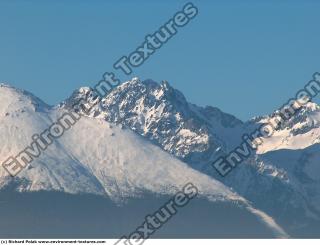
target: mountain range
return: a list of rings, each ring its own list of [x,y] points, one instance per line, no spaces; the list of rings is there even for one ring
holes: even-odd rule
[[[320,237],[320,179],[317,175],[319,148],[320,107],[311,101],[301,109],[258,148],[247,161],[243,162],[226,177],[221,177],[212,166],[213,161],[224,155],[240,144],[242,135],[257,127],[273,116],[273,113],[244,122],[231,115],[211,106],[203,107],[189,103],[181,92],[175,89],[167,82],[158,83],[151,80],[141,81],[136,77],[114,89],[93,108],[89,115],[84,115],[71,129],[67,131],[16,177],[12,178],[4,169],[0,167],[0,197],[6,197],[13,202],[20,200],[29,204],[30,217],[39,217],[39,221],[45,219],[36,210],[50,210],[50,203],[62,203],[79,198],[88,204],[71,218],[66,220],[75,227],[82,212],[89,212],[95,218],[98,211],[91,208],[87,195],[102,198],[99,203],[108,201],[107,216],[110,212],[117,213],[113,220],[124,219],[122,214],[134,210],[143,215],[143,211],[148,209],[146,200],[160,200],[164,197],[173,195],[187,183],[191,182],[199,188],[199,198],[203,203],[195,205],[193,212],[200,217],[198,228],[180,230],[175,225],[163,232],[160,237],[185,237],[189,235],[196,237],[256,237]],[[0,89],[0,162],[4,162],[8,157],[16,155],[31,143],[33,135],[44,131],[74,104],[83,99],[94,99],[97,95],[94,89],[84,87],[74,91],[70,97],[56,106],[50,106],[30,93],[2,83]],[[38,236],[42,237],[62,234],[56,223],[51,223],[47,220],[40,222]],[[110,228],[109,233],[102,229],[98,236],[118,237],[122,235],[112,231],[110,222],[100,224]],[[24,195],[35,195],[34,200],[43,200],[43,196],[52,201],[42,206],[37,205]],[[6,229],[0,236],[29,236],[18,229],[16,233],[10,233],[11,229]],[[65,220],[66,205],[62,205],[53,215]],[[139,225],[138,216],[136,221],[129,222],[128,227],[119,221],[124,232],[134,228],[134,224]],[[181,218],[179,225],[191,223],[196,217]],[[93,236],[97,234],[93,231],[86,233],[65,233],[68,234]],[[139,199],[140,209],[128,203]],[[14,219],[18,223],[27,218],[23,215]],[[205,234],[201,232],[201,227],[211,227]],[[0,221],[0,226],[8,227],[8,222]],[[76,200],[72,205],[81,206]],[[11,209],[10,215],[16,216]],[[36,234],[31,228],[30,233]],[[56,229],[56,233],[49,232]]]

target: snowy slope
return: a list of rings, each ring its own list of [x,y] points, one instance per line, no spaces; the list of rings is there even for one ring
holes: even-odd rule
[[[42,102],[37,98],[27,93],[5,85],[1,85],[0,88],[0,134],[2,138],[0,145],[0,161],[3,162],[10,156],[15,156],[21,151],[31,144],[33,135],[43,132],[53,121],[50,115],[53,110]],[[41,190],[45,189],[54,190],[63,190],[67,192],[74,193],[82,191],[89,191],[93,193],[102,193],[103,189],[97,179],[93,176],[83,167],[81,163],[73,159],[72,155],[64,149],[60,142],[54,142],[43,154],[36,162],[29,165],[25,171],[21,173],[20,177],[26,180],[18,187],[22,190]],[[0,186],[6,185],[9,181],[13,181],[2,167],[0,169]]]

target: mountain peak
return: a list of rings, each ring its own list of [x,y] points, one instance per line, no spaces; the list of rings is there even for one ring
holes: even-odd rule
[[[315,111],[320,109],[320,107],[317,103],[313,102],[309,102],[305,104],[301,107],[304,108],[307,110],[311,111]]]
[[[20,89],[17,88],[9,84],[5,83],[0,83],[0,102],[1,106],[0,109],[0,113],[5,114],[9,111],[23,111],[28,108],[34,110],[34,111],[40,108],[45,109],[49,108],[49,106],[37,97],[30,93],[24,90]]]
[[[133,78],[115,88],[92,109],[89,117],[100,118],[110,122],[123,125],[131,129],[140,135],[144,136],[165,150],[178,157],[190,162],[197,162],[207,163],[215,153],[217,149],[225,149],[226,145],[223,138],[226,131],[230,132],[227,137],[237,137],[237,127],[241,126],[242,122],[236,118],[213,107],[202,108],[189,103],[181,92],[170,85],[168,81],[163,81],[159,83],[151,79],[142,81],[138,78]],[[86,88],[74,93],[66,104],[69,104],[89,93],[89,97],[94,97],[94,91],[90,89]],[[199,158],[201,154],[206,157]]]
[[[167,90],[171,89],[172,88],[169,83],[168,81],[164,80],[161,82],[161,87],[162,87]]]
[[[20,94],[29,93],[25,91],[24,91],[13,86],[7,83],[1,82],[0,85],[0,89],[2,93],[6,92],[10,92],[10,91],[15,93],[16,94]]]

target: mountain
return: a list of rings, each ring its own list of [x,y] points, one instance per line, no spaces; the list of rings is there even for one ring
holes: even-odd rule
[[[270,151],[261,155],[260,158],[264,163],[270,164],[285,173],[287,181],[293,187],[291,191],[296,193],[295,195],[299,196],[304,199],[306,206],[306,210],[310,210],[306,215],[311,218],[318,219],[320,212],[319,204],[320,200],[320,178],[318,174],[320,167],[318,160],[320,156],[320,148],[319,144],[315,144],[304,149],[299,149],[295,150],[289,149],[282,149],[274,151]],[[299,216],[302,212],[296,204],[296,212],[292,215]],[[303,223],[298,224],[296,222],[290,225],[298,229]],[[293,202],[293,198],[285,200],[289,203]],[[278,215],[284,216],[286,212],[284,212]],[[313,227],[309,227],[309,229],[316,229]]]
[[[130,131],[100,119],[83,117],[73,126],[72,130],[66,132],[59,140],[55,141],[33,162],[17,176],[16,180],[21,179],[20,189],[34,191],[46,189],[76,193],[82,192],[89,193],[106,194],[111,198],[119,198],[129,196],[144,189],[149,191],[160,192],[170,191],[166,194],[171,194],[175,191],[167,187],[180,188],[189,181],[196,182],[199,187],[206,195],[210,193],[214,197],[228,198],[233,199],[233,194],[219,182],[199,173],[186,165]],[[66,111],[59,107],[49,107],[33,96],[2,84],[1,88],[1,126],[0,133],[4,139],[1,143],[1,154],[0,159],[3,163],[8,156],[15,156],[32,142],[32,136],[44,131]],[[2,167],[0,173],[0,179],[11,179]]]
[[[295,217],[300,216],[301,219],[292,219],[287,221],[293,229],[298,230],[304,225],[303,232],[307,230],[314,230],[314,220],[319,220],[320,214],[319,204],[320,182],[317,173],[319,170],[318,156],[320,151],[319,144],[320,133],[319,129],[320,123],[320,107],[312,101],[305,105],[279,127],[270,138],[265,138],[263,144],[258,148],[256,157],[261,165],[265,166],[269,166],[270,175],[281,176],[282,183],[287,183],[288,189],[291,193],[283,200],[291,200],[282,209],[282,217],[292,205],[291,212]],[[268,116],[256,118],[254,125],[259,125],[275,117],[276,112]],[[261,208],[266,211],[267,210],[258,205]],[[296,196],[293,199],[292,195]]]
[[[179,91],[173,88],[165,81],[160,84],[151,80],[141,81],[137,78],[133,79],[120,85],[109,93],[100,103],[93,107],[89,116],[95,118],[103,119],[107,121],[126,126],[135,132],[151,141],[173,155],[199,169],[207,167],[208,162],[213,161],[221,152],[225,152],[230,148],[235,146],[242,131],[243,122],[231,115],[224,113],[217,108],[209,106],[203,108],[187,102],[183,94]],[[97,93],[91,88],[82,88],[72,94],[69,99],[62,103],[61,107],[70,108],[74,104],[82,100],[92,101],[97,97]]]
[[[319,227],[320,214],[318,208],[318,204],[313,197],[315,189],[320,191],[320,186],[318,182],[313,183],[312,191],[301,191],[301,184],[304,180],[302,175],[293,177],[292,169],[284,168],[290,156],[276,160],[263,157],[262,153],[283,149],[300,149],[317,144],[319,137],[319,116],[319,106],[311,102],[307,104],[292,118],[281,127],[272,137],[268,138],[248,160],[242,163],[225,178],[219,176],[211,164],[216,159],[229,153],[235,147],[240,145],[243,134],[252,132],[269,119],[275,116],[275,112],[269,116],[259,117],[244,123],[233,116],[213,107],[200,107],[187,102],[182,93],[172,87],[166,82],[158,83],[151,80],[141,81],[137,78],[124,83],[116,88],[91,110],[90,118],[97,118],[120,125],[130,129],[154,144],[183,161],[193,168],[209,176],[222,182],[236,192],[250,201],[257,207],[275,218],[279,223],[293,232],[310,230],[315,234],[319,234],[320,230],[313,227]],[[94,90],[86,87],[74,92],[70,98],[60,105],[64,108],[70,108],[72,104],[82,99],[94,100],[97,96]]]
[[[192,211],[207,216],[207,212],[201,211],[201,206],[217,215],[224,213],[224,222],[211,223],[207,220],[202,225],[212,224],[218,229],[210,236],[226,236],[234,234],[241,236],[241,230],[245,229],[248,236],[254,237],[259,234],[263,237],[269,236],[288,237],[280,226],[276,224],[272,218],[263,212],[253,207],[251,203],[231,190],[219,181],[194,169],[131,130],[122,126],[117,122],[108,122],[103,115],[101,107],[91,117],[83,117],[71,128],[65,131],[59,139],[55,140],[19,174],[13,178],[2,168],[0,168],[0,196],[10,204],[2,213],[2,217],[10,216],[11,224],[0,222],[0,227],[5,227],[0,234],[3,237],[11,235],[20,236],[35,234],[39,237],[48,236],[52,229],[57,231],[56,236],[61,235],[60,222],[52,224],[47,220],[64,220],[72,227],[77,227],[87,219],[81,220],[85,211],[93,217],[99,216],[99,209],[93,208],[105,204],[110,206],[110,210],[103,210],[104,214],[116,213],[122,219],[117,221],[121,228],[125,222],[123,213],[131,213],[138,209],[125,205],[132,200],[149,197],[153,200],[160,196],[172,196],[188,182],[192,183],[199,189],[199,198],[207,201]],[[10,157],[15,157],[27,147],[35,149],[32,143],[35,135],[45,132],[58,118],[68,112],[68,102],[75,100],[83,93],[89,93],[91,89],[83,88],[73,94],[70,99],[55,107],[49,106],[31,94],[4,84],[0,84],[0,134],[2,138],[0,145],[0,162],[4,162]],[[220,115],[219,120],[227,127],[233,128],[242,123],[231,116],[226,116],[217,109],[208,109],[212,115]],[[169,135],[168,128],[157,129],[150,125],[150,133],[162,137]],[[23,223],[30,221],[29,233],[21,229],[13,232],[7,228]],[[190,139],[188,134],[182,134],[174,140],[179,149],[173,152],[185,152],[177,139],[194,140],[193,134]],[[205,136],[186,149],[201,150],[205,143]],[[108,237],[118,237],[119,234],[111,232],[113,223],[101,220],[101,224],[109,230]],[[68,219],[63,215],[68,211],[64,208],[72,206],[75,215]],[[235,225],[233,230],[228,230],[240,216],[246,227]],[[201,123],[208,123],[208,129],[204,129],[199,133],[209,134],[209,117],[202,119]],[[187,130],[192,128],[192,118],[193,114],[189,114]],[[90,195],[106,198],[90,202]],[[94,236],[94,230],[88,229],[86,235]],[[29,210],[19,216],[15,210],[25,210]],[[175,105],[181,105],[183,98],[182,94]],[[180,221],[190,223],[194,217]],[[69,237],[80,232],[74,233],[67,229]],[[117,209],[117,205],[124,205],[124,209]],[[168,113],[165,121],[173,118]],[[89,206],[81,206],[79,200],[85,203]],[[141,215],[144,209],[138,205]],[[168,90],[167,85],[163,84],[163,89]],[[165,233],[162,237],[168,237],[170,233]],[[103,236],[104,232],[100,231],[99,236]],[[190,109],[189,113],[197,113]],[[198,235],[194,230],[193,236]],[[37,204],[44,203],[43,207]],[[133,84],[138,83],[134,79]],[[161,120],[160,114],[157,120]],[[210,237],[208,230],[206,235]]]
[[[265,138],[263,145],[259,148],[257,153],[260,154],[280,149],[303,149],[316,144],[320,143],[320,106],[313,102],[309,102],[300,109],[300,110],[295,113],[295,115],[284,122],[279,129],[275,130],[274,134],[269,138]],[[248,123],[251,124],[260,125],[266,122],[275,118],[277,111],[276,111],[270,115],[257,118]]]

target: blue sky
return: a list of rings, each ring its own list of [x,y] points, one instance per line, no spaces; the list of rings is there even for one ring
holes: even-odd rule
[[[320,45],[319,18],[320,1],[192,1],[199,9],[198,16],[179,32],[130,76],[125,76],[118,70],[114,73],[124,81],[136,75],[142,79],[165,80],[184,93],[189,101],[196,104],[215,106],[240,118],[245,121],[253,116],[269,113],[283,104],[310,80],[313,73],[319,71]],[[113,62],[133,51],[143,42],[146,35],[153,33],[183,7],[187,1],[103,1],[96,0],[62,1],[30,1],[1,0],[0,5],[0,81],[5,81],[17,87],[28,90],[50,104],[55,104],[69,96],[73,90],[81,86],[93,86],[101,77],[104,72],[113,72]]]

